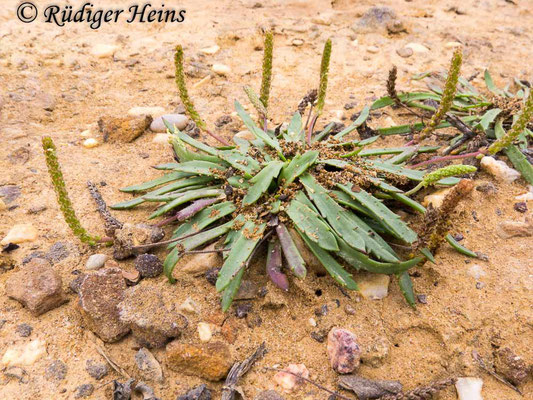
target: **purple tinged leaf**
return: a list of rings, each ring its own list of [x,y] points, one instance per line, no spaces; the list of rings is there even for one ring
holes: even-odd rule
[[[207,198],[199,199],[193,202],[188,206],[176,213],[175,219],[179,221],[185,220],[193,216],[203,209],[210,205],[215,203],[221,200],[221,196],[216,198]]]
[[[271,280],[276,286],[285,291],[289,291],[289,283],[286,274],[281,272],[282,262],[282,255],[281,248],[279,240],[275,239],[275,240],[269,242],[268,247],[268,251],[266,267],[266,271]]]
[[[279,223],[276,228],[276,232],[281,244],[285,258],[293,274],[297,277],[301,279],[305,278],[307,272],[305,266],[305,262],[299,252],[289,232],[283,223]]]

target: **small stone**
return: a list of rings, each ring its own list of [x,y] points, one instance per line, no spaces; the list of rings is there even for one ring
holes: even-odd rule
[[[395,11],[388,7],[383,7],[375,6],[368,9],[356,23],[352,26],[352,30],[353,30],[357,33],[367,33],[379,31],[387,31],[387,25],[394,21],[398,19]]]
[[[2,365],[7,366],[13,365],[20,366],[29,366],[35,363],[40,357],[46,353],[45,343],[37,339],[26,343],[12,346],[7,348],[2,358]]]
[[[350,305],[346,305],[345,308],[344,308],[347,315],[355,315],[356,311],[355,308],[354,308]]]
[[[19,147],[9,154],[8,157],[9,161],[14,164],[24,164],[28,162],[30,158],[30,152],[28,148],[24,147]]]
[[[459,400],[483,400],[481,392],[482,390],[483,382],[482,378],[467,377],[463,378],[458,378],[455,385],[457,392]]]
[[[86,364],[86,368],[85,368],[88,374],[93,378],[97,380],[99,380],[103,378],[108,375],[109,371],[107,364],[101,363],[97,363],[92,360],[87,360]]]
[[[368,46],[367,48],[367,52],[374,54],[377,54],[379,52],[379,48],[376,46]]]
[[[178,397],[177,398],[176,400],[211,400],[212,396],[210,391],[205,384],[202,384],[190,390],[185,394]]]
[[[254,281],[248,280],[243,280],[239,289],[237,293],[234,298],[234,300],[249,300],[257,298],[259,293],[259,289],[257,285]]]
[[[427,207],[431,204],[433,207],[439,209],[442,204],[444,200],[444,199],[451,189],[447,188],[443,188],[445,189],[440,189],[429,195],[425,196],[422,202],[423,205]]]
[[[12,367],[7,367],[3,372],[4,376],[11,378],[15,378],[19,380],[19,383],[28,383],[27,374],[27,373],[23,368],[14,366],[10,366]]]
[[[140,273],[143,278],[151,278],[159,276],[163,271],[163,264],[158,257],[152,254],[141,254],[136,257],[134,264],[136,270]]]
[[[172,136],[171,134],[163,133],[159,133],[153,136],[152,143],[167,145],[170,143],[170,138],[171,140]]]
[[[459,42],[453,41],[449,42],[448,41],[445,45],[445,48],[458,48],[463,46],[463,44]]]
[[[162,295],[156,287],[139,285],[127,289],[124,293],[124,299],[117,305],[120,321],[132,330],[133,335],[139,344],[146,347],[160,347],[166,344],[169,339],[179,337],[182,331],[186,328],[188,323],[186,318],[182,315],[172,310],[172,307],[164,300]]]
[[[498,190],[496,186],[491,182],[484,182],[476,186],[476,190],[482,193],[489,194],[494,194],[498,192]]]
[[[241,319],[246,318],[252,309],[252,304],[250,303],[240,303],[242,304],[238,304],[235,308],[235,316],[239,319]]]
[[[388,295],[388,288],[390,281],[390,275],[365,273],[360,275],[360,280],[358,280],[359,292],[364,298],[372,300],[380,300],[384,298]]]
[[[186,264],[181,267],[179,271],[194,275],[202,274],[220,265],[221,265],[221,255],[215,252],[209,253],[200,253],[191,255]],[[205,248],[205,250],[215,250],[216,243],[213,243]],[[218,269],[217,272],[218,275]],[[215,280],[216,283],[216,277]]]
[[[412,42],[404,46],[406,48],[410,49],[415,53],[421,54],[424,53],[428,53],[429,51],[429,49],[423,45],[418,43]]]
[[[137,366],[141,373],[143,379],[150,381],[159,382],[163,382],[163,373],[161,367],[159,363],[148,349],[142,347],[135,355],[135,361]]]
[[[525,202],[518,202],[520,203],[515,203],[513,206],[514,210],[515,210],[521,213],[526,213],[528,210],[527,203]]]
[[[88,259],[86,263],[85,268],[88,270],[96,270],[101,268],[104,266],[107,259],[107,255],[103,254],[92,254]]]
[[[375,399],[387,396],[392,396],[401,393],[402,389],[402,385],[399,381],[377,380],[371,380],[355,375],[346,375],[339,378],[339,385],[341,388],[353,391],[356,395],[358,399],[366,400],[367,399]]]
[[[220,49],[221,48],[217,45],[214,45],[212,46],[200,49],[200,52],[207,55],[213,55],[217,53]]]
[[[365,347],[365,351],[361,355],[361,361],[366,365],[370,366],[374,368],[378,368],[383,365],[389,353],[389,343],[387,339],[383,337],[379,337],[376,339],[372,340],[371,344]]]
[[[189,375],[192,375],[212,381],[217,381],[224,378],[233,364],[233,359],[229,347],[225,344],[221,342],[212,342],[201,344],[189,344],[172,341],[166,348],[167,364],[172,370]]]
[[[90,396],[94,391],[94,386],[91,384],[82,384],[75,389],[75,393],[74,398],[85,398]]]
[[[524,359],[517,355],[508,347],[498,349],[495,353],[494,364],[497,373],[498,373],[512,383],[517,386],[524,382],[528,377],[530,369]]]
[[[135,246],[155,243],[163,239],[164,235],[162,228],[156,226],[145,224],[134,224],[125,223],[122,228],[115,231],[114,251],[113,256],[116,260],[122,260],[131,256],[134,255],[146,253],[149,249],[144,248],[138,249],[134,249]]]
[[[209,342],[211,339],[213,334],[211,324],[204,322],[199,322],[197,328],[198,335],[200,340],[203,342]]]
[[[318,330],[320,331],[315,331],[311,332],[310,336],[315,340],[320,343],[323,343],[325,340],[327,336],[328,332],[325,330]]]
[[[41,212],[46,210],[47,208],[47,206],[43,204],[35,204],[28,209],[28,214],[38,214]]]
[[[33,330],[33,327],[28,324],[19,324],[16,328],[16,333],[22,337],[29,337],[31,334]]]
[[[412,49],[410,48],[403,47],[401,48],[396,50],[396,52],[400,57],[405,58],[411,57],[414,53]]]
[[[20,197],[21,194],[21,190],[19,186],[13,185],[3,185],[1,186],[0,187],[0,198],[2,198],[5,204],[8,205],[12,204],[16,199]]]
[[[30,241],[33,241],[37,238],[38,232],[32,225],[28,223],[29,224],[20,224],[14,225],[0,243],[0,244],[4,246],[10,243],[17,244]]]
[[[200,310],[200,308],[198,304],[190,297],[189,297],[178,307],[179,311],[191,314],[199,314]]]
[[[520,172],[519,172],[512,168],[508,167],[504,161],[498,160],[492,157],[488,156],[484,156],[481,160],[480,164],[482,168],[486,170],[497,179],[508,183],[512,183],[521,176]]]
[[[100,145],[97,139],[93,138],[88,138],[82,142],[82,146],[86,148],[94,148]]]
[[[230,73],[231,72],[231,68],[229,66],[222,64],[213,64],[212,69],[212,71],[219,75],[224,76]]]
[[[62,290],[62,281],[60,276],[52,268],[47,261],[39,258],[35,258],[10,277],[6,283],[6,292],[7,296],[18,301],[36,316],[40,315],[61,305],[67,301]]]
[[[402,21],[401,21],[397,19],[396,20],[392,20],[387,22],[386,25],[387,32],[390,34],[396,34],[407,31]]]
[[[528,237],[533,235],[533,218],[526,217],[524,221],[504,221],[498,224],[497,233],[501,238],[507,239],[515,237]]]
[[[98,43],[93,46],[91,50],[91,54],[99,58],[103,58],[112,57],[117,50],[119,46],[108,44]]]
[[[128,115],[133,116],[150,116],[154,118],[158,117],[163,114],[166,110],[162,107],[154,106],[142,107],[135,107],[131,108],[128,112]]]
[[[321,25],[327,26],[331,25],[331,24],[333,20],[333,15],[330,13],[322,13],[312,18],[311,21],[316,24]]]
[[[45,256],[45,257],[50,263],[55,264],[65,259],[69,256],[70,252],[69,248],[75,247],[70,243],[66,242],[55,242],[49,249]]]
[[[89,129],[82,131],[80,134],[81,137],[86,138],[90,138],[92,135],[92,133],[90,129]]]
[[[234,135],[234,138],[238,138],[250,141],[255,140],[256,138],[254,134],[248,130],[243,130]]]
[[[65,379],[67,372],[67,365],[59,360],[55,360],[46,367],[45,372],[45,378],[49,381],[57,380],[58,381]]]
[[[296,38],[292,40],[291,43],[293,46],[298,47],[302,46],[304,44],[304,40],[302,39]]]
[[[255,400],[284,400],[276,391],[272,390],[268,390],[260,393],[253,399]]]
[[[91,330],[105,342],[115,342],[127,334],[130,330],[128,326],[120,320],[117,305],[123,300],[126,284],[122,275],[122,271],[118,268],[105,268],[86,275],[85,274],[80,284],[78,290],[79,299],[78,308],[82,316],[85,327]]]
[[[331,367],[337,372],[343,374],[351,373],[359,366],[361,354],[360,348],[353,333],[347,330],[339,328],[333,328],[328,335],[328,339],[327,350]]]
[[[127,143],[131,142],[144,133],[149,128],[152,121],[152,116],[140,116],[136,117],[132,116],[122,117],[103,116],[98,121],[98,126],[101,133],[102,133],[104,142],[108,142],[115,143],[120,142]]]
[[[178,130],[184,130],[188,124],[189,120],[186,115],[176,114],[165,114],[154,119],[150,125],[150,129],[154,132],[167,132],[167,128],[164,122],[164,120],[172,126],[175,125]]]
[[[1,253],[0,254],[0,273],[1,273],[14,269],[16,265],[16,263],[10,255],[3,252]],[[12,245],[15,246],[19,246],[17,245]]]
[[[522,202],[525,202],[533,200],[533,185],[528,185],[528,192],[525,193],[517,196],[516,195],[515,200]]]
[[[285,391],[289,392],[293,390],[304,382],[304,381],[298,377],[309,378],[309,372],[304,364],[289,364],[287,368],[283,371],[278,372],[274,375],[273,380]],[[284,372],[285,371],[291,372],[290,373]]]

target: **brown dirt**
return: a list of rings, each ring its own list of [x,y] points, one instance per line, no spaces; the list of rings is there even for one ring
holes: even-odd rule
[[[222,50],[201,60],[206,65],[217,62],[229,65],[233,71],[226,78],[215,76],[206,84],[190,90],[198,109],[211,127],[218,117],[231,113],[233,97],[245,103],[242,84],[259,85],[262,52],[254,50],[261,41],[259,27],[276,27],[272,97],[273,121],[285,121],[307,91],[317,85],[321,48],[326,38],[332,37],[334,43],[325,121],[346,103],[357,101],[355,111],[385,91],[384,82],[391,64],[399,65],[398,88],[416,87],[420,82],[409,83],[410,74],[445,68],[453,50],[444,45],[454,40],[465,44],[464,77],[489,67],[500,86],[514,77],[531,79],[532,12],[527,2],[491,0],[475,3],[437,0],[381,1],[396,11],[409,31],[391,36],[382,33],[354,34],[350,27],[374,2],[366,0],[310,1],[179,1],[187,11],[185,24],[116,24],[93,31],[81,24],[60,28],[37,22],[25,26],[14,16],[18,0],[4,1],[0,13],[0,83],[3,89],[0,100],[0,184],[18,184],[22,191],[14,209],[0,212],[0,237],[15,223],[30,222],[40,231],[37,241],[22,244],[13,254],[17,262],[36,249],[46,251],[56,240],[77,243],[79,251],[56,265],[66,287],[93,250],[79,244],[61,218],[40,149],[41,135],[51,135],[56,143],[67,182],[79,216],[90,232],[103,232],[103,227],[85,184],[88,179],[108,184],[100,189],[109,204],[129,198],[116,189],[159,175],[150,166],[172,160],[169,149],[153,142],[149,131],[131,144],[105,144],[93,149],[82,148],[80,132],[89,129],[96,133],[96,123],[102,115],[124,116],[132,106],[162,106],[170,113],[179,104],[173,79],[172,50],[176,43],[182,43],[189,57],[217,42]],[[465,246],[488,255],[488,261],[468,260],[444,245],[435,264],[417,268],[421,276],[413,280],[417,292],[427,295],[428,303],[414,311],[406,305],[396,285],[391,283],[389,296],[382,301],[346,299],[329,277],[308,276],[305,285],[282,297],[290,305],[276,310],[264,309],[256,302],[251,316],[262,318],[262,326],[251,328],[231,315],[225,324],[235,327],[237,338],[231,349],[238,359],[246,357],[264,340],[269,354],[242,381],[243,390],[252,399],[260,390],[274,388],[273,372],[260,370],[262,365],[305,363],[315,381],[334,389],[337,379],[327,360],[326,345],[311,339],[310,332],[340,326],[354,331],[365,347],[381,337],[391,348],[383,367],[373,368],[363,364],[359,370],[363,377],[400,380],[407,389],[447,376],[483,376],[485,399],[519,400],[521,396],[477,369],[471,355],[474,349],[490,361],[494,344],[509,346],[531,365],[533,361],[531,300],[531,267],[533,263],[530,238],[501,239],[496,233],[498,222],[525,218],[513,209],[513,197],[526,191],[523,180],[511,185],[497,183],[499,192],[491,197],[475,190],[454,219],[454,231],[465,234]],[[37,318],[5,295],[5,282],[14,271],[0,274],[0,318],[8,320],[0,332],[0,350],[38,338],[46,343],[46,354],[27,369],[29,383],[0,377],[0,397],[8,399],[71,399],[78,384],[94,383],[93,399],[111,398],[111,379],[122,378],[113,372],[97,383],[84,371],[87,359],[103,360],[81,325],[72,294],[69,303]],[[177,305],[190,295],[201,305],[202,313],[183,340],[196,340],[195,323],[201,320],[220,321],[219,297],[204,278],[185,277],[170,287],[163,276],[149,282],[162,291],[174,294]],[[161,399],[173,399],[201,379],[183,376],[164,367],[165,382],[152,385]],[[138,374],[134,360],[135,346],[132,336],[104,348],[132,377]],[[67,378],[61,382],[46,381],[43,375],[46,367],[56,358],[67,364]],[[118,44],[115,58],[97,59],[89,53],[95,43]],[[431,51],[401,59],[395,51],[410,42],[423,43]],[[327,395],[308,384],[287,399],[327,399]],[[151,210],[147,205],[133,212],[114,213],[121,221],[142,222]],[[476,263],[486,271],[481,290],[466,270]],[[31,338],[21,338],[14,329],[23,322],[34,327]],[[318,25],[312,22],[319,13],[334,13],[331,25]],[[30,151],[26,164],[9,156],[22,147]],[[260,285],[266,284],[266,278],[256,266],[249,277]],[[314,311],[326,303],[331,311],[325,316],[316,318]],[[449,388],[439,398],[443,400],[456,399],[455,389]],[[42,109],[51,95],[57,102],[52,112]],[[48,207],[34,216],[27,210],[38,204]],[[522,387],[527,399],[533,393],[531,381]],[[306,41],[300,48],[290,45],[295,37]],[[398,138],[380,141],[379,145],[400,143]],[[346,304],[355,308],[355,316],[345,314]],[[156,350],[155,357],[164,362],[164,350]],[[133,269],[132,260],[121,263],[121,267]],[[378,46],[377,54],[367,52],[367,46]],[[319,327],[312,328],[308,321],[313,316]],[[218,392],[221,384],[209,384]],[[453,5],[461,12],[448,11]],[[132,58],[139,62],[127,67]],[[110,248],[97,250],[111,254]],[[479,179],[491,179],[481,173]]]

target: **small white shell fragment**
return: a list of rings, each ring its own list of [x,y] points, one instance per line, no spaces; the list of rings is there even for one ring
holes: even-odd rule
[[[115,45],[105,44],[100,43],[93,46],[91,50],[91,54],[99,58],[104,58],[113,56],[116,51],[119,47]]]
[[[2,358],[2,364],[5,366],[15,365],[20,366],[29,366],[35,363],[35,361],[41,357],[46,351],[44,343],[41,340],[37,339],[24,344],[15,345],[11,347],[8,347]]]
[[[197,328],[198,333],[199,337],[202,342],[208,342],[210,341],[212,337],[212,333],[211,324],[204,322],[199,322]]]
[[[0,243],[2,245],[6,245],[10,243],[16,244],[29,241],[32,241],[36,239],[38,234],[37,230],[30,224],[17,224],[12,227],[4,238]]]
[[[221,48],[217,45],[214,45],[209,47],[203,48],[200,51],[200,52],[207,55],[212,55],[217,53],[220,49]]]
[[[211,75],[207,75],[199,81],[194,84],[193,87],[196,88],[203,86],[206,83],[211,79]]]
[[[214,72],[219,75],[226,75],[230,73],[231,72],[231,68],[229,66],[222,64],[213,64],[212,68],[213,72]]]
[[[433,193],[424,197],[422,204],[423,205],[427,207],[431,204],[434,208],[438,208],[441,206],[444,199],[447,194],[451,189],[449,188],[445,188],[436,191]]]
[[[520,177],[520,172],[519,172],[512,168],[508,167],[504,161],[498,160],[492,157],[486,156],[481,159],[481,167],[487,171],[496,178],[502,181],[509,183],[513,182]]]
[[[412,42],[404,46],[406,48],[410,48],[415,53],[425,53],[429,52],[429,49],[423,45],[418,43]]]
[[[516,195],[515,200],[524,202],[525,201],[529,201],[533,200],[533,185],[528,185],[528,192],[525,193],[517,196]]]
[[[480,378],[468,377],[463,378],[458,378],[455,385],[457,392],[459,400],[483,400],[481,392],[483,384],[483,380]]]
[[[317,326],[317,323],[315,319],[311,317],[308,321],[310,326],[315,327]]]
[[[199,307],[197,303],[190,297],[189,297],[178,307],[179,311],[191,314],[195,314],[199,313]]]
[[[99,144],[98,140],[94,138],[89,138],[85,140],[84,140],[82,144],[84,148],[93,148],[98,146]]]

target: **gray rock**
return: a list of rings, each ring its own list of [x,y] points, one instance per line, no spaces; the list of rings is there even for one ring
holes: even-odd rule
[[[50,381],[56,380],[59,381],[65,379],[67,372],[67,368],[66,364],[59,360],[55,360],[46,367],[45,372],[45,378]]]
[[[154,132],[166,132],[167,128],[163,121],[163,119],[167,121],[171,125],[175,125],[179,130],[183,130],[187,126],[188,122],[187,116],[179,114],[166,114],[161,116],[154,119],[150,125],[150,129]]]
[[[402,391],[402,387],[401,383],[396,381],[376,380],[371,380],[360,377],[356,375],[347,375],[340,377],[339,382],[340,387],[354,392],[359,400],[376,399],[388,395],[394,395],[399,393]]]
[[[134,263],[136,270],[140,273],[143,278],[150,278],[155,277],[159,275],[163,272],[163,264],[158,257],[152,254],[142,254],[137,256]]]
[[[62,282],[61,278],[52,268],[46,260],[35,258],[8,279],[6,283],[6,292],[7,296],[18,301],[35,315],[40,315],[65,303],[67,300],[62,291]]]
[[[103,254],[93,254],[87,260],[85,268],[88,270],[97,270],[103,267],[107,259],[107,255]]]
[[[119,268],[105,268],[84,276],[78,289],[79,300],[78,304],[78,308],[83,319],[85,326],[106,342],[113,342],[118,340],[128,333],[130,329],[120,320],[117,305],[123,300],[126,287],[125,281]]]
[[[16,333],[22,337],[29,337],[31,334],[33,330],[33,327],[28,324],[24,324],[26,323],[22,324],[21,324],[16,327]]]
[[[109,368],[108,368],[107,364],[101,363],[97,363],[92,360],[87,360],[86,364],[86,368],[85,368],[88,374],[93,378],[97,380],[99,380],[106,376],[109,372]]]
[[[15,185],[2,185],[4,186],[0,186],[0,197],[2,197],[3,201],[8,205],[14,202],[21,195],[21,191],[19,187]]]
[[[163,382],[163,375],[161,367],[159,363],[148,349],[142,347],[135,355],[135,361],[137,366],[140,371],[143,378],[149,381]]]
[[[49,249],[45,257],[53,264],[57,263],[68,257],[70,253],[69,248],[71,245],[70,243],[62,242],[55,242]]]
[[[283,400],[283,397],[273,390],[268,390],[260,393],[253,399],[256,400]]]
[[[402,47],[402,48],[396,50],[396,52],[399,56],[403,58],[407,58],[412,56],[414,52],[413,51],[411,48]]]
[[[399,20],[395,11],[388,7],[376,6],[366,11],[360,19],[351,28],[357,33],[367,33],[379,31],[385,31],[389,29],[389,26],[393,27],[398,25]],[[397,31],[397,26],[395,29]]]
[[[14,164],[24,164],[29,161],[30,157],[30,151],[28,148],[24,147],[19,147],[9,154],[8,157],[9,161]]]
[[[196,387],[190,390],[185,394],[180,396],[178,396],[176,400],[211,400],[212,396],[210,391],[205,384]]]
[[[94,386],[91,384],[82,384],[76,388],[74,398],[85,398],[90,396],[94,391]]]

